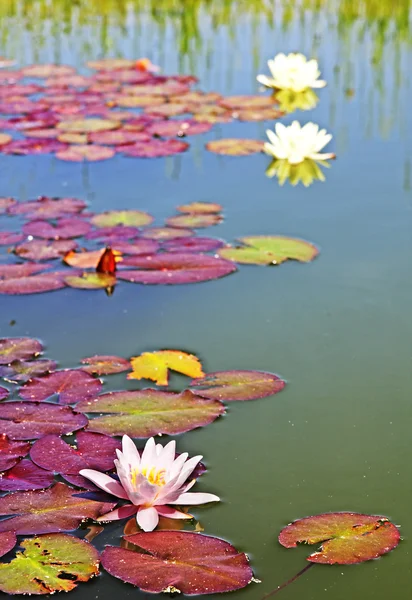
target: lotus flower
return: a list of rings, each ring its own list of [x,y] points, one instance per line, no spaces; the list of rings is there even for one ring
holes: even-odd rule
[[[220,500],[218,496],[208,493],[187,493],[197,481],[188,479],[203,456],[196,456],[188,460],[188,453],[182,453],[175,459],[175,442],[171,441],[164,447],[160,444],[156,444],[152,437],[148,440],[141,455],[131,439],[126,434],[122,440],[122,451],[116,450],[118,459],[114,461],[120,483],[108,475],[95,470],[83,469],[78,473],[90,480],[101,489],[121,499],[129,500],[132,504],[126,504],[100,517],[98,521],[109,521],[125,518],[137,513],[136,518],[138,525],[145,531],[151,531],[156,528],[159,520],[159,515],[177,519],[192,519],[192,515],[186,514],[167,505],[197,505]]]
[[[268,77],[265,75],[258,75],[256,80],[268,88],[281,89],[288,89],[296,92],[300,92],[312,88],[323,88],[326,84],[325,80],[319,80],[320,72],[318,67],[318,63],[314,58],[308,61],[304,55],[299,53],[293,53],[286,55],[280,52],[273,60],[269,60],[268,64],[272,77]]]
[[[302,162],[306,159],[319,160],[327,160],[335,157],[334,153],[319,153],[332,138],[332,134],[327,134],[325,129],[319,130],[319,126],[311,122],[308,123],[302,127],[298,121],[294,121],[290,126],[286,126],[280,123],[276,123],[275,131],[267,130],[267,135],[270,141],[264,144],[264,151],[273,158],[286,160],[291,164],[298,164]]]

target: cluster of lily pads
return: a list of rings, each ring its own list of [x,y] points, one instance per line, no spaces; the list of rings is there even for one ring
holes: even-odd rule
[[[7,222],[17,222],[18,229],[3,230],[0,234],[0,244],[4,249],[4,263],[0,263],[0,294],[30,294],[60,289],[66,286],[83,289],[105,289],[111,292],[119,280],[144,284],[181,284],[207,281],[225,276],[237,270],[236,263],[266,265],[283,263],[287,258],[307,263],[317,256],[319,250],[312,244],[302,240],[280,236],[250,236],[241,238],[234,247],[220,239],[196,235],[194,229],[205,228],[219,224],[223,219],[221,205],[204,202],[195,202],[177,207],[179,214],[169,217],[163,226],[152,227],[153,217],[145,212],[134,210],[121,210],[99,213],[85,212],[86,205],[81,199],[41,197],[35,200],[19,202],[12,198],[0,198],[0,210]],[[22,227],[18,219],[25,219]]]

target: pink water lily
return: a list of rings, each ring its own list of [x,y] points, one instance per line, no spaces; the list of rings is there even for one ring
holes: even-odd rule
[[[149,439],[140,455],[132,439],[125,435],[122,440],[122,451],[116,450],[118,459],[114,461],[120,482],[101,472],[89,469],[80,470],[79,474],[90,480],[101,489],[121,499],[129,500],[131,504],[124,505],[102,516],[97,520],[104,521],[110,521],[128,517],[136,513],[137,524],[145,531],[151,531],[156,528],[159,520],[159,515],[177,519],[189,519],[193,517],[167,505],[197,505],[220,500],[218,496],[208,493],[188,493],[195,483],[196,479],[188,480],[203,456],[198,456],[188,459],[188,453],[182,453],[175,459],[175,441],[171,441],[164,447],[160,444],[156,444],[154,437]]]

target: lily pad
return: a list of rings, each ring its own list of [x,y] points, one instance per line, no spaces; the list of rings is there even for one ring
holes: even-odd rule
[[[207,123],[202,123],[192,120],[166,120],[153,123],[147,127],[146,132],[152,135],[163,137],[174,137],[176,136],[181,137],[189,135],[202,134],[207,132],[211,129],[212,125]]]
[[[20,242],[24,239],[24,235],[20,233],[3,231],[5,232],[0,232],[0,246],[3,245],[10,245],[15,244]]]
[[[56,394],[58,395],[60,404],[73,404],[82,400],[87,400],[92,398],[99,394],[103,385],[100,380],[95,378],[88,373],[79,369],[68,369],[54,372],[39,378],[34,378],[21,387],[19,394],[23,399],[37,402],[45,400]]]
[[[159,105],[151,106],[145,108],[145,113],[152,115],[157,115],[165,118],[183,115],[190,112],[190,106],[173,102],[165,103]]]
[[[10,531],[0,533],[0,557],[5,555],[15,547],[17,540],[15,533]]]
[[[9,212],[12,208],[17,203],[15,199],[11,197],[0,197],[0,214],[2,214],[6,212]]]
[[[76,434],[77,445],[77,449],[63,441],[58,435],[48,435],[36,441],[30,451],[30,456],[34,463],[43,469],[59,474],[67,474],[78,475],[80,470],[85,469],[93,469],[101,471],[106,471],[114,469],[114,461],[116,458],[116,449],[121,449],[121,443],[111,437],[95,433],[81,431]]]
[[[177,207],[178,212],[193,214],[212,214],[221,212],[223,209],[222,205],[216,203],[195,201],[185,205],[181,205]]]
[[[77,252],[71,251],[64,255],[63,260],[67,265],[74,267],[83,269],[92,268],[96,268],[101,258],[105,251],[105,248],[101,248],[103,249],[92,251],[83,251]]]
[[[298,543],[313,544],[322,543],[319,551],[312,554],[306,559],[311,562],[326,564],[354,564],[377,558],[396,548],[400,540],[400,534],[398,528],[385,517],[346,512],[340,513],[326,513],[297,520],[283,529],[279,536],[279,543],[288,548],[295,547]]]
[[[91,227],[89,223],[86,221],[76,217],[64,218],[57,219],[55,223],[51,223],[43,220],[38,220],[30,221],[23,226],[23,232],[27,235],[45,239],[56,240],[62,239],[64,240],[83,236],[90,231]]]
[[[150,389],[132,391],[123,391],[104,394],[93,400],[79,403],[77,410],[86,413],[107,413],[90,421],[88,429],[95,432],[118,436],[126,434],[135,438],[147,438],[154,435],[165,434],[172,435],[189,431],[198,427],[202,427],[212,422],[219,416],[225,412],[222,404],[218,401],[202,399],[188,391],[178,394]]]
[[[12,278],[25,277],[29,275],[37,273],[51,267],[51,264],[45,263],[38,265],[27,263],[23,263],[19,264],[12,264],[0,265],[0,279],[8,279]]]
[[[149,379],[155,382],[159,386],[168,385],[169,381],[169,370],[176,371],[187,376],[199,378],[204,376],[201,363],[197,357],[191,354],[178,350],[161,350],[153,352],[145,352],[138,356],[131,358],[132,373],[127,376],[128,379]]]
[[[24,383],[34,377],[37,377],[51,372],[55,370],[57,365],[55,361],[48,359],[38,359],[31,361],[16,361],[11,364],[6,379],[14,383]]]
[[[23,491],[40,489],[44,489],[51,486],[54,482],[54,478],[53,474],[37,466],[30,459],[23,459],[17,464],[0,477],[0,491]]]
[[[185,228],[189,227],[194,229],[203,228],[219,224],[223,219],[222,215],[216,214],[185,214],[171,217],[166,220],[167,225],[178,228],[181,227]]]
[[[0,133],[0,146],[2,146],[9,143],[12,139],[12,136],[8,135],[10,134]]]
[[[218,239],[205,237],[184,237],[165,241],[161,247],[168,252],[188,253],[187,252],[201,253],[213,251],[225,245],[223,241]]]
[[[206,149],[214,153],[223,155],[234,156],[245,156],[261,152],[263,151],[264,144],[265,143],[259,140],[234,138],[227,138],[219,140],[213,141],[206,144]]]
[[[29,129],[24,131],[24,135],[29,138],[48,139],[56,139],[59,135],[59,131],[54,128],[44,128],[40,129]],[[64,140],[57,140],[61,142]]]
[[[154,139],[149,142],[137,142],[124,147],[123,152],[127,157],[153,158],[170,156],[181,153],[187,150],[190,145],[179,140],[170,139],[166,140],[160,140]]]
[[[100,227],[126,226],[141,227],[150,224],[153,220],[152,216],[145,212],[134,210],[125,210],[121,211],[109,211],[98,214],[91,218],[91,223],[96,227]]]
[[[87,418],[82,414],[76,413],[68,406],[61,406],[49,403],[39,403],[18,401],[0,404],[0,430],[12,440],[27,440],[39,438],[49,434],[65,435],[77,430],[85,427],[88,422]]]
[[[133,95],[125,93],[121,93],[113,95],[113,104],[119,107],[130,108],[154,107],[159,105],[163,105],[167,99],[161,96],[139,95]]]
[[[123,358],[115,356],[99,355],[85,358],[81,360],[82,365],[82,370],[92,374],[105,375],[119,373],[131,370],[131,365],[129,361]]]
[[[160,244],[154,240],[148,239],[142,239],[129,242],[116,241],[114,240],[112,244],[115,252],[119,252],[123,255],[143,255],[156,253],[160,246]]]
[[[283,116],[284,116],[284,112],[273,108],[259,108],[253,109],[246,109],[237,111],[234,115],[241,121],[248,122],[258,122],[262,121],[275,120]]]
[[[36,261],[48,260],[60,258],[70,251],[73,251],[77,246],[77,242],[70,240],[58,240],[52,241],[32,240],[15,247],[14,251],[19,257],[29,260]],[[39,265],[37,270],[41,270],[40,267],[45,268],[49,265]],[[31,267],[34,268],[34,265],[26,265]],[[20,275],[16,275],[16,277],[23,276],[24,274]],[[31,273],[35,273],[34,269]]]
[[[300,262],[310,262],[319,254],[319,250],[314,245],[309,242],[299,239],[280,236],[249,236],[238,239],[244,245],[237,247],[229,247],[220,249],[218,253],[220,257],[239,263],[246,264],[268,265],[273,264],[280,264],[288,260],[296,260]]]
[[[27,337],[9,337],[9,338],[0,338],[0,365],[8,365],[17,360],[22,360],[38,356],[42,352],[43,347],[39,340]]]
[[[275,103],[271,96],[255,95],[239,95],[235,96],[231,96],[222,98],[219,103],[222,107],[233,110],[252,110],[266,108],[272,108]]]
[[[0,387],[0,401],[2,401],[6,399],[9,395],[9,390],[1,386]]]
[[[190,229],[182,229],[167,227],[153,227],[145,229],[142,233],[142,237],[155,240],[169,240],[179,238],[187,237],[195,235],[194,231]]]
[[[136,86],[127,86],[124,88],[125,92],[132,94],[155,96],[170,96],[181,95],[190,91],[189,85],[175,81],[167,81],[163,83],[144,84]]]
[[[0,590],[8,594],[34,594],[38,595],[51,594],[58,591],[70,591],[77,587],[78,583],[86,581],[99,573],[99,553],[93,546],[86,541],[70,535],[60,534],[52,534],[23,540],[20,544],[24,552],[18,552],[16,556],[11,562],[0,565]]]
[[[85,161],[94,162],[112,158],[115,154],[115,150],[106,146],[75,144],[77,145],[72,145],[65,149],[56,153],[56,157],[62,160],[73,162],[81,162]]]
[[[20,460],[22,458],[27,455],[30,449],[30,444],[26,442],[16,441],[11,440],[4,434],[0,434],[0,473],[8,470],[15,466]]]
[[[166,253],[157,255],[147,256],[125,257],[122,264],[140,267],[141,270],[118,271],[118,278],[136,283],[151,284],[178,284],[193,283],[207,281],[223,277],[235,271],[231,262],[204,254],[188,253]]]
[[[78,133],[73,133],[67,132],[69,133],[59,133],[57,137],[58,141],[65,143],[70,145],[70,146],[75,144],[84,145],[88,144],[89,138],[88,134]]]
[[[86,235],[86,239],[92,240],[96,239],[105,241],[109,240],[112,241],[116,239],[117,241],[121,241],[133,239],[140,235],[140,230],[136,227],[121,225],[99,227],[98,229],[90,232]],[[106,215],[109,213],[104,213],[102,214]]]
[[[30,138],[31,139],[14,140],[6,145],[1,147],[0,151],[6,154],[24,155],[47,154],[62,151],[66,149],[67,145],[54,139]]]
[[[24,277],[14,278],[10,278],[6,280],[0,281],[0,294],[13,295],[22,295],[47,292],[62,289],[65,285],[60,273],[41,273],[41,274]]]
[[[193,390],[195,394],[208,398],[215,399],[222,401],[239,401],[252,400],[276,394],[282,390],[285,386],[285,382],[276,375],[267,372],[247,370],[240,370],[236,371],[223,371],[206,374],[203,378],[193,380],[190,386]]]
[[[56,219],[62,217],[67,217],[81,212],[86,207],[86,203],[82,200],[70,197],[64,198],[52,198],[43,196],[36,200],[16,203],[7,209],[9,214],[18,215],[24,215],[28,219]]]
[[[61,131],[76,133],[88,133],[113,130],[113,129],[117,129],[120,125],[119,121],[106,119],[94,118],[90,118],[86,119],[75,119],[61,122],[57,124],[57,128]]]
[[[96,144],[117,146],[136,143],[137,142],[147,142],[151,140],[150,136],[146,133],[134,131],[116,130],[115,131],[101,132],[94,133],[89,136],[91,141]]]
[[[75,73],[75,69],[72,67],[64,65],[46,64],[41,64],[37,65],[32,65],[21,68],[21,73],[24,77],[39,78],[46,78],[54,76],[58,76],[61,77],[69,75],[69,76]]]
[[[221,539],[196,533],[176,531],[158,531],[124,536],[125,541],[136,546],[134,550],[109,546],[105,548],[101,558],[103,567],[113,576],[139,587],[144,592],[158,593],[163,592],[178,592],[188,595],[209,594],[232,591],[245,587],[252,581],[253,575],[247,556],[243,553],[239,553],[232,545]]]
[[[105,289],[114,287],[117,281],[115,275],[104,273],[90,273],[85,272],[81,276],[69,275],[64,278],[64,281],[66,285],[73,288],[90,290],[97,289]]]
[[[89,61],[86,63],[89,68],[95,70],[113,70],[126,68],[134,66],[134,61],[130,59],[120,58],[103,58],[105,59],[93,60]]]

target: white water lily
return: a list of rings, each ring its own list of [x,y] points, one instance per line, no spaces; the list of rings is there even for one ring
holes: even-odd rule
[[[286,160],[291,164],[299,164],[308,158],[314,160],[327,160],[335,157],[334,153],[323,153],[319,152],[329,143],[333,136],[327,133],[325,129],[319,129],[319,126],[311,122],[307,123],[302,128],[298,121],[294,121],[290,126],[286,126],[280,123],[276,123],[275,131],[267,130],[267,134],[269,141],[264,144],[264,151],[273,158]]]
[[[301,92],[310,88],[321,88],[326,85],[326,81],[319,79],[320,73],[317,60],[313,59],[309,60],[302,54],[298,53],[292,53],[288,55],[281,53],[274,57],[274,59],[268,61],[268,66],[272,76],[260,75],[257,76],[257,81],[269,88],[280,89],[288,89],[297,92]]]

